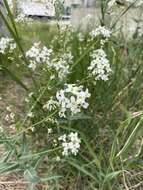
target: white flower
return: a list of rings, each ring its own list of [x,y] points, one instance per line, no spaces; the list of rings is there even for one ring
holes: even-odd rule
[[[110,30],[105,28],[105,26],[100,26],[94,30],[92,30],[90,34],[92,38],[95,38],[100,35],[104,37],[105,38],[109,38],[111,35],[111,31]]]
[[[79,139],[78,134],[79,133],[74,133],[72,132],[68,135],[65,134],[59,137],[59,141],[62,141],[62,147],[63,149],[62,154],[63,156],[67,156],[71,154],[72,154],[76,156],[79,151],[80,147],[81,140]]]
[[[59,137],[60,142],[61,141],[66,142],[67,135],[65,134]]]
[[[33,118],[34,116],[33,112],[29,112],[27,115],[28,117]]]
[[[29,99],[30,98],[35,94],[32,92],[30,92],[28,95]]]
[[[34,93],[32,92],[31,92],[27,95],[29,96],[25,98],[25,102],[29,103],[31,98],[32,98],[32,97]]]
[[[60,57],[53,60],[52,65],[48,66],[54,69],[58,74],[58,78],[61,80],[62,80],[70,73],[69,69],[70,71],[70,66],[72,63],[73,57],[71,53],[70,52],[66,53],[65,53],[61,55],[60,56]]]
[[[62,159],[58,156],[56,158],[57,163],[58,162]]]
[[[61,33],[62,31],[62,33],[68,30],[71,30],[72,32],[73,28],[70,22],[59,22],[58,25]]]
[[[5,120],[8,121],[10,120],[10,118],[8,114],[5,116]]]
[[[111,8],[112,7],[116,4],[116,0],[110,0],[108,3],[108,7]]]
[[[15,117],[15,114],[14,113],[10,113],[10,115],[9,115],[12,121],[14,121]]]
[[[62,117],[66,117],[66,113],[68,112],[72,114],[71,115],[77,114],[77,113],[81,112],[81,108],[87,109],[89,105],[86,101],[86,99],[90,97],[90,94],[87,88],[84,92],[83,87],[84,86],[77,86],[74,84],[67,84],[66,83],[64,91],[62,88],[61,90],[57,92],[56,96],[59,106],[60,111],[59,112],[59,116]]]
[[[58,102],[53,99],[53,97],[51,97],[49,101],[47,101],[45,105],[44,104],[43,108],[48,110],[51,111],[55,110],[58,105]]]
[[[12,106],[10,105],[11,106],[7,106],[6,109],[9,113],[10,112],[12,111]]]
[[[4,54],[8,52],[11,53],[13,52],[16,47],[16,43],[14,43],[13,39],[9,38],[2,37],[0,40],[0,53]]]
[[[78,33],[78,38],[80,42],[83,42],[84,40],[84,35],[82,33]]]
[[[31,60],[30,59],[30,64],[27,66],[34,71],[35,70],[37,65],[35,61]]]
[[[103,49],[99,49],[95,50],[91,56],[94,59],[91,62],[90,66],[88,67],[89,75],[89,76],[94,78],[95,82],[96,80],[100,80],[107,81],[109,78],[109,76],[112,70],[111,71],[109,60],[108,61],[107,56]]]
[[[53,131],[51,128],[48,128],[48,134],[51,134]]]
[[[49,64],[51,53],[52,55],[52,49],[48,49],[46,46],[40,47],[40,43],[34,43],[34,44],[26,53],[26,57],[29,58],[30,62],[29,68],[32,68],[34,71],[36,67],[36,64],[43,63]]]
[[[27,23],[33,20],[27,17],[26,16],[25,14],[21,13],[18,15],[17,14],[17,18],[16,16],[15,22],[20,23],[25,23],[26,22]]]
[[[4,130],[2,126],[0,126],[0,133],[3,133],[4,131]]]

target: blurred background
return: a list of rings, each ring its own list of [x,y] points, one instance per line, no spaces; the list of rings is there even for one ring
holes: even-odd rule
[[[126,37],[130,37],[131,36],[136,32],[138,32],[141,36],[143,32],[143,0],[110,0],[107,7],[105,17],[106,23],[110,22],[109,23],[109,27],[113,24],[118,17],[120,17],[120,21],[119,21],[117,26],[117,30],[122,30],[122,31]],[[61,0],[57,1],[54,1],[64,6],[63,9],[62,22],[69,23],[70,23],[75,26],[83,25],[82,26],[82,28],[93,27],[97,25],[98,24],[101,17],[101,3],[105,2],[104,1],[98,0],[66,0],[62,1]],[[10,4],[12,10],[15,15],[22,14],[35,20],[39,19],[40,21],[53,22],[55,21],[55,3],[51,0],[9,0],[9,6]]]

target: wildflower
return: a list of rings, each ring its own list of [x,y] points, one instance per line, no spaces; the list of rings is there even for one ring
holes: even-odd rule
[[[51,128],[48,128],[48,134],[51,134],[53,131]]]
[[[35,128],[34,127],[30,127],[30,129],[33,133],[35,130]]]
[[[27,95],[29,96],[25,98],[25,102],[29,103],[31,98],[32,97],[34,93],[32,92],[31,92]]]
[[[55,75],[51,75],[50,78],[50,80],[54,80],[56,76]]]
[[[62,159],[58,156],[56,158],[57,163],[58,162]]]
[[[48,110],[51,111],[55,110],[58,104],[59,103],[52,98],[54,97],[51,97],[49,101],[43,106],[43,108]]]
[[[29,112],[27,115],[28,117],[33,118],[34,116],[33,112]]]
[[[116,0],[110,0],[108,3],[108,7],[111,8],[112,7],[116,4]]]
[[[7,106],[6,109],[8,112],[11,112],[12,110],[11,104],[10,106]]]
[[[83,42],[84,40],[84,35],[82,33],[78,33],[78,36],[77,36],[80,42]]]
[[[8,114],[5,116],[5,120],[8,121],[10,120],[10,118]]]
[[[48,117],[46,121],[51,123],[54,124],[58,124],[58,121],[55,119],[51,117],[49,119]]]
[[[29,99],[30,98],[32,97],[34,93],[32,92],[31,91],[28,95]]]
[[[4,130],[2,126],[0,126],[0,133],[3,133],[4,131]]]
[[[58,24],[60,31],[60,32],[64,32],[68,30],[73,30],[73,28],[70,22],[59,22]]]
[[[60,58],[55,59],[54,58],[53,63],[51,67],[55,69],[54,70],[58,73],[58,77],[61,81],[62,80],[70,73],[69,69],[70,71],[70,66],[72,62],[73,58],[73,57],[70,52],[66,53],[65,53],[60,56]]]
[[[55,148],[58,144],[57,140],[55,139],[54,138],[53,143],[53,144]]]
[[[90,34],[92,38],[95,38],[100,35],[104,37],[105,38],[110,38],[111,35],[111,31],[105,28],[105,26],[100,26],[94,30],[92,30]]]
[[[35,71],[36,67],[36,62],[32,60],[30,60],[30,64],[27,66],[34,71]]]
[[[14,122],[15,117],[15,113],[10,113],[10,116],[9,114],[10,119]]]
[[[26,22],[27,23],[33,20],[27,17],[26,16],[25,14],[21,13],[18,15],[17,14],[17,18],[16,16],[15,22],[20,23],[25,23]]]
[[[50,57],[52,52],[52,49],[49,49],[45,46],[44,45],[41,49],[40,44],[41,43],[34,43],[34,44],[26,53],[26,57],[30,59],[29,69],[30,68],[32,68],[34,71],[36,68],[36,64],[39,63],[45,63],[49,64]]]
[[[11,129],[15,129],[15,125],[13,124],[12,124],[8,127]]]
[[[68,135],[65,134],[59,137],[59,141],[63,142],[62,143],[62,147],[63,149],[62,154],[63,156],[67,156],[71,154],[72,154],[76,156],[79,151],[80,147],[81,140],[79,139],[78,134],[79,133],[74,133],[72,132]]]
[[[60,109],[59,114],[60,117],[66,117],[66,113],[69,112],[73,115],[77,113],[81,112],[81,108],[87,109],[89,105],[86,101],[86,99],[90,97],[90,94],[87,88],[84,92],[83,87],[84,86],[77,86],[74,84],[69,84],[65,85],[64,91],[63,89],[57,92],[56,96],[59,106]]]
[[[9,38],[2,37],[0,40],[0,53],[4,54],[8,52],[10,53],[14,52],[13,51],[16,47],[16,43],[14,43],[13,39]]]
[[[95,50],[91,56],[94,59],[91,62],[90,66],[88,67],[89,75],[89,76],[94,78],[96,80],[94,81],[99,80],[107,81],[109,78],[109,76],[111,72],[110,64],[109,63],[109,59],[108,61],[107,56],[103,49],[99,49]]]

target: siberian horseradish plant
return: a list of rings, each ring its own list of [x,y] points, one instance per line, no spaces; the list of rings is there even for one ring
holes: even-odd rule
[[[129,176],[131,175],[135,168],[141,168],[140,161],[142,148],[141,133],[138,138],[138,131],[140,130],[142,121],[139,117],[142,113],[142,80],[143,55],[139,50],[143,46],[142,39],[142,35],[136,38],[138,46],[133,52],[126,47],[129,44],[124,45],[124,39],[114,35],[115,27],[105,27],[104,13],[102,20],[102,24],[86,31],[76,29],[68,24],[61,23],[59,22],[53,26],[53,31],[50,38],[47,30],[47,37],[42,41],[29,39],[25,42],[25,34],[21,35],[16,29],[22,27],[21,22],[27,27],[34,22],[26,18],[22,15],[17,16],[16,20],[17,26],[8,8],[8,4],[4,1],[10,18],[6,19],[1,11],[0,13],[11,34],[11,37],[4,37],[0,38],[0,61],[1,70],[4,74],[6,73],[25,90],[21,98],[23,99],[23,112],[17,113],[13,105],[9,105],[3,109],[1,116],[0,135],[1,143],[5,145],[6,151],[1,158],[0,169],[0,173],[15,170],[23,171],[24,177],[28,181],[30,190],[36,188],[36,184],[41,183],[48,184],[47,189],[54,190],[64,189],[99,190],[114,190],[127,189],[130,182]],[[131,145],[138,140],[138,151]],[[111,1],[109,7],[113,6],[116,2]],[[13,132],[7,133],[7,126]],[[136,41],[130,45],[133,49]],[[29,25],[25,23],[30,21]]]

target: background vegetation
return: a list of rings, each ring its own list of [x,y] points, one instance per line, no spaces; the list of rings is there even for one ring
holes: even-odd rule
[[[0,135],[0,142],[5,148],[5,152],[1,155],[0,168],[0,173],[15,171],[21,171],[29,184],[27,188],[32,189],[36,189],[39,183],[43,184],[43,188],[46,183],[45,189],[56,190],[93,190],[128,190],[143,189],[143,137],[142,139],[143,131],[142,127],[143,117],[143,83],[143,37],[135,33],[132,39],[126,40],[121,32],[114,36],[116,28],[112,28],[113,33],[110,39],[105,45],[104,49],[110,62],[113,73],[112,73],[108,82],[98,81],[95,86],[91,83],[92,79],[86,79],[86,71],[91,59],[90,54],[94,49],[98,49],[100,45],[100,36],[94,41],[89,41],[90,37],[90,31],[80,31],[80,28],[73,30],[69,28],[61,32],[58,24],[53,26],[39,22],[16,24],[10,11],[6,0],[4,0],[8,13],[7,19],[0,10],[1,17],[4,21],[8,29],[11,36],[15,41],[18,47],[12,55],[7,54],[5,55],[0,54],[0,63],[1,69],[0,73],[2,80],[15,81],[23,90],[26,99],[32,91],[33,94],[28,103],[23,102],[23,113],[16,113],[16,118],[14,122],[14,134],[9,133],[9,127],[11,124],[5,122],[6,107],[1,109],[1,123],[3,130]],[[89,109],[81,114],[71,117],[66,120],[58,118],[55,111],[51,113],[44,111],[42,107],[47,99],[63,86],[63,83],[76,83],[87,86],[91,94]],[[73,63],[71,73],[61,83],[56,79],[51,81],[49,73],[40,67],[34,72],[28,68],[29,60],[25,57],[25,52],[30,48],[33,43],[39,41],[44,45],[54,48],[55,55],[68,49],[72,52],[73,58]],[[61,157],[57,160],[60,154],[60,146],[54,144],[54,140],[62,133],[72,132],[79,132],[82,143],[78,156]],[[104,10],[106,3],[103,1],[101,24],[106,24],[104,19],[106,14]],[[29,118],[28,113],[32,110],[34,117]],[[83,35],[83,41],[80,41],[79,34]],[[51,122],[52,119],[56,119],[58,124]],[[48,128],[52,128],[52,133],[48,133]],[[48,90],[49,86],[53,90]],[[9,56],[13,58],[9,60]],[[28,78],[28,85],[26,81]]]

